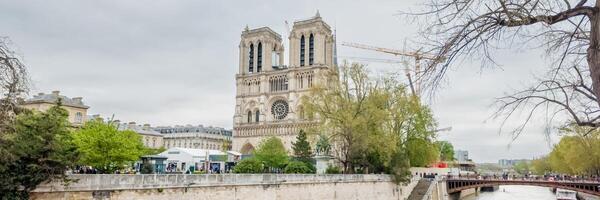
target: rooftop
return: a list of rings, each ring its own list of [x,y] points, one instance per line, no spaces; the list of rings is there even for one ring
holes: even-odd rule
[[[271,29],[272,28],[266,27],[262,27],[253,29],[249,29],[247,25],[246,27],[242,33],[242,36],[247,35],[257,34],[265,32],[272,35],[273,36],[279,40],[281,40],[281,35]]]
[[[323,21],[320,15],[319,11],[318,10],[314,17],[312,17],[307,19],[299,20],[298,20],[294,22],[294,26],[298,26],[315,23],[315,22],[319,22],[321,24],[330,31],[331,29],[331,28],[328,24]]]
[[[152,129],[149,124],[145,124],[141,126],[136,124],[135,122],[123,123],[119,123],[119,121],[116,121],[116,124],[118,124],[118,130],[131,130],[139,134],[145,135],[158,136],[162,136],[162,134]]]
[[[25,105],[29,104],[46,103],[55,104],[60,100],[62,104],[61,105],[87,109],[90,106],[85,105],[82,100],[82,97],[75,97],[71,98],[61,95],[60,96],[60,91],[53,91],[52,93],[48,94],[43,93],[39,93],[31,98],[27,99],[24,103]]]
[[[206,127],[202,125],[193,126],[193,125],[178,125],[174,126],[158,126],[153,128],[154,130],[163,134],[182,133],[206,133],[220,135],[232,136],[232,131],[223,128],[210,126]]]

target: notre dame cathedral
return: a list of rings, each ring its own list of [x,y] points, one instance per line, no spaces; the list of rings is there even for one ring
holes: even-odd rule
[[[336,68],[335,53],[335,38],[330,26],[324,22],[317,11],[316,16],[305,20],[295,21],[289,36],[289,65],[284,65],[284,48],[281,35],[266,27],[251,29],[246,28],[242,33],[239,48],[239,70],[236,76],[236,103],[233,129],[233,150],[247,155],[266,137],[273,136],[280,137],[288,151],[299,131],[315,125],[315,122],[304,117],[303,107],[300,100],[303,95],[309,95],[311,86],[318,84],[325,84],[327,71]]]

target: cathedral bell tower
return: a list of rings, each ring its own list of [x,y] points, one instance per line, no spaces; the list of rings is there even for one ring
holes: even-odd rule
[[[327,70],[334,69],[334,39],[331,29],[321,18],[318,12],[314,17],[304,20],[295,21],[289,37],[289,66],[283,64],[284,49],[281,36],[268,27],[252,29],[246,27],[242,33],[239,48],[239,70],[236,76],[236,102],[234,119],[233,142],[233,150],[248,155],[266,137],[275,136],[281,138],[286,148],[291,150],[291,144],[300,130],[316,125],[316,120],[305,118],[300,100],[303,95],[310,95],[310,88],[316,84],[324,84],[327,80]]]

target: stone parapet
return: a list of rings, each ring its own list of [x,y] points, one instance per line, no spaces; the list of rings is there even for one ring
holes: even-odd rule
[[[195,187],[218,186],[253,185],[272,184],[305,183],[337,183],[360,182],[391,182],[391,176],[378,174],[351,174],[327,175],[305,174],[218,174],[196,175],[180,175],[160,174],[138,175],[116,174],[87,174],[83,175],[71,175],[68,177],[74,181],[66,185],[61,181],[53,181],[39,186],[32,192],[63,192],[113,190],[132,190],[143,189],[166,188],[186,188]]]

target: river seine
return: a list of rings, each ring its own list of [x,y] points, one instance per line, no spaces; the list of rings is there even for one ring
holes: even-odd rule
[[[481,192],[476,196],[472,195],[462,199],[464,200],[556,200],[554,193],[551,192],[549,188],[532,186],[501,186],[498,190],[494,192]]]

